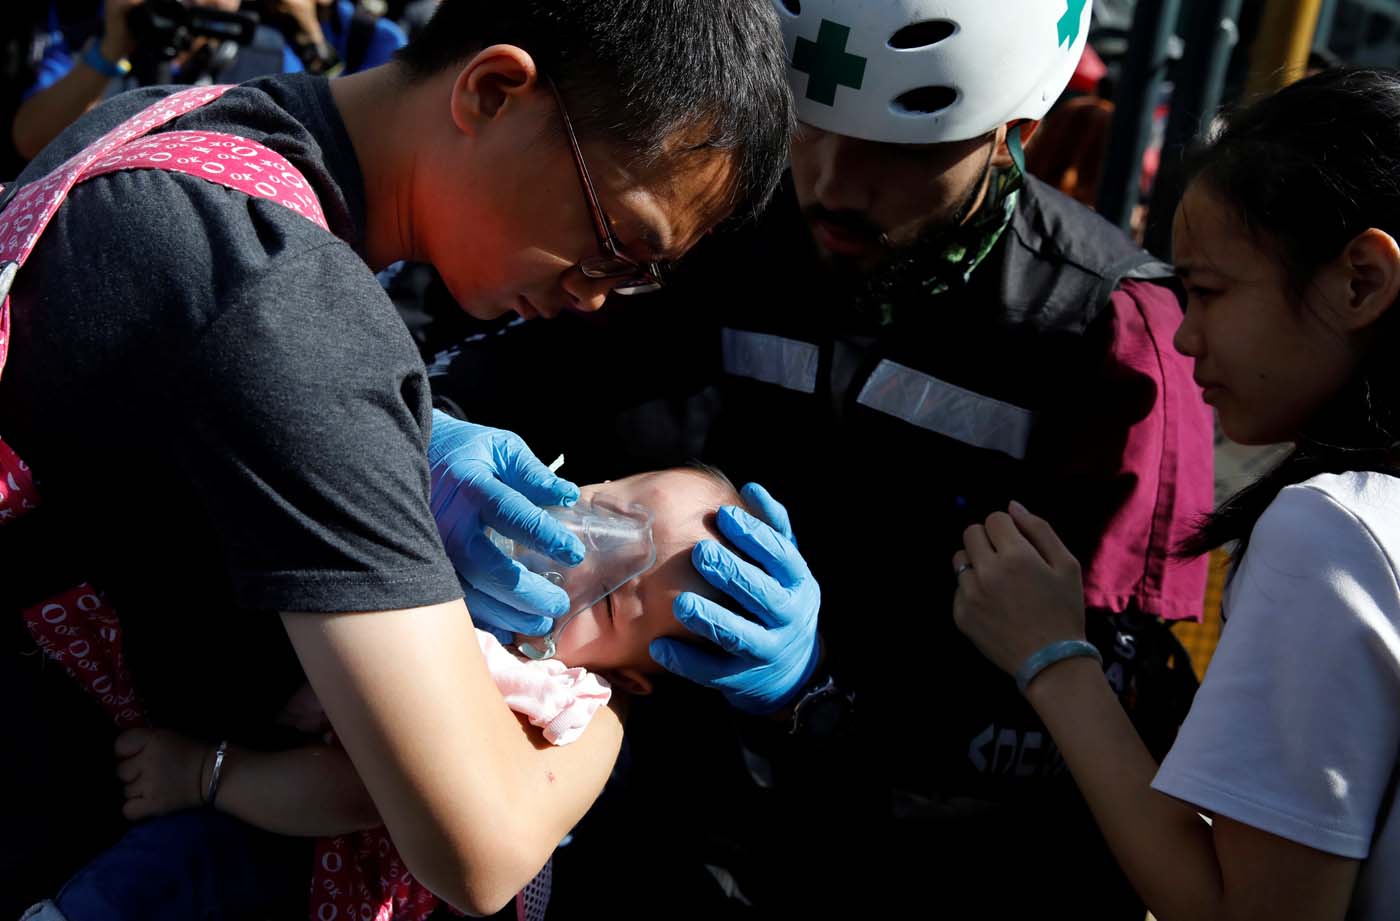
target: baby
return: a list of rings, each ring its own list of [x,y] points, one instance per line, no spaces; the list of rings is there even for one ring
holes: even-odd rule
[[[683,591],[723,599],[691,566],[690,549],[699,540],[719,537],[712,520],[720,505],[742,505],[735,487],[717,470],[697,467],[662,470],[580,488],[582,502],[602,493],[611,503],[640,505],[652,511],[656,565],[572,619],[556,641],[555,661],[529,662],[482,630],[477,633],[490,670],[511,707],[540,729],[551,744],[564,744],[581,734],[593,712],[608,702],[611,687],[629,695],[649,695],[662,668],[649,655],[650,642],[662,636],[703,643],[673,617],[672,602]],[[258,828],[285,835],[318,836],[341,835],[379,826],[378,816],[344,751],[319,742],[288,751],[264,752],[228,746],[212,806]],[[124,815],[135,821],[201,805],[212,778],[215,759],[211,746],[163,729],[134,729],[117,738],[118,776],[126,783]],[[282,721],[310,734],[324,730],[324,717],[308,686],[290,701]],[[394,918],[423,916],[406,903],[388,911]]]
[[[737,491],[724,474],[713,468],[699,466],[642,473],[628,478],[580,487],[581,503],[603,494],[614,505],[638,504],[652,511],[656,562],[648,572],[626,584],[572,619],[556,642],[555,658],[570,665],[583,667],[606,677],[613,687],[628,695],[647,695],[653,691],[652,677],[663,671],[649,655],[650,641],[667,636],[700,643],[699,638],[675,620],[671,605],[678,594],[689,591],[726,604],[733,603],[703,580],[690,562],[690,550],[699,539],[720,539],[712,520],[720,505],[743,505]],[[516,636],[516,642],[529,641],[528,637]]]

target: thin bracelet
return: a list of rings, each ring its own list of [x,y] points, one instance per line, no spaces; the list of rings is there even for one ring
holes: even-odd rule
[[[89,42],[80,60],[97,72],[109,78],[118,78],[128,75],[132,68],[128,59],[124,58],[114,61],[107,58],[102,54],[98,43],[96,39]]]
[[[228,740],[220,741],[215,751],[214,762],[209,783],[204,796],[204,806],[212,807],[219,789],[222,769],[228,747]]]
[[[1049,666],[1069,658],[1078,657],[1092,657],[1102,665],[1102,656],[1097,648],[1085,640],[1065,640],[1052,643],[1029,656],[1014,675],[1020,693],[1024,696],[1031,681]]]

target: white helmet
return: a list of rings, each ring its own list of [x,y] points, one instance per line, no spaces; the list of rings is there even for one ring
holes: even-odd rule
[[[1088,38],[1092,0],[773,0],[783,29],[799,119],[824,130],[873,141],[922,144],[972,139],[1015,120],[1041,118],[1061,94],[1075,70]]]

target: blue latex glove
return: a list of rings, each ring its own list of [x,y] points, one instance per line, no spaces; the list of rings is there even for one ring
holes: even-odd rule
[[[699,541],[692,550],[692,563],[707,582],[734,598],[752,617],[745,617],[695,593],[680,593],[672,606],[676,618],[692,632],[720,647],[726,654],[717,654],[674,639],[655,639],[650,645],[651,656],[663,667],[688,680],[720,690],[731,705],[744,712],[761,715],[780,711],[807,682],[817,663],[816,629],[820,602],[820,587],[797,549],[786,509],[757,484],[750,483],[740,492],[745,504],[761,515],[761,519],[735,506],[721,507],[716,519],[721,534],[754,562],[749,562],[714,540]]]
[[[514,433],[461,421],[435,409],[428,455],[431,477],[431,509],[447,552],[460,578],[474,624],[509,642],[511,633],[541,636],[551,631],[553,618],[567,614],[570,602],[565,592],[502,553],[482,532],[486,526],[513,540],[522,542],[566,565],[576,565],[585,556],[582,542],[540,508],[544,506],[572,505],[580,497],[577,486],[552,474]]]

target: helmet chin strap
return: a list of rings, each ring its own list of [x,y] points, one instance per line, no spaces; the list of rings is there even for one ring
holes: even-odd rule
[[[1014,164],[1022,177],[1027,175],[1026,171],[1025,156],[1022,142],[1021,121],[1008,127],[1007,142],[1009,152]]]

